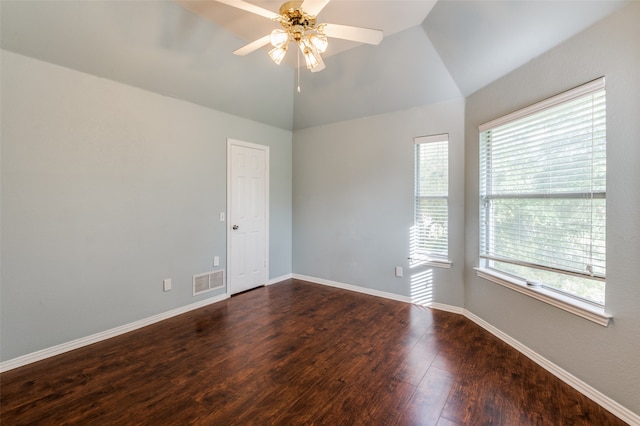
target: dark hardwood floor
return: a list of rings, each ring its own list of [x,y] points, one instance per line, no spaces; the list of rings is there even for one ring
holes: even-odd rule
[[[623,422],[472,322],[459,315],[294,280],[233,296],[232,298],[106,341],[1,374],[1,425],[79,424],[88,425],[231,425],[469,425],[619,425]]]

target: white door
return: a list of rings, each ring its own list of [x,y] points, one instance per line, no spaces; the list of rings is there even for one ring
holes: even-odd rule
[[[267,284],[268,274],[268,181],[269,147],[229,139],[228,144],[228,216],[227,220],[228,272],[228,293],[233,294]]]

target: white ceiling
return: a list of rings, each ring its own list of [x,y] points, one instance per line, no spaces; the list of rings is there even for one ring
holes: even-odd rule
[[[455,1],[440,1],[422,25],[464,95],[468,95],[515,69],[607,16],[624,5],[627,0],[559,0]]]
[[[372,46],[332,39],[325,60],[328,68],[318,73],[301,72],[302,93],[295,93],[296,74],[292,66],[273,64],[263,49],[243,57],[233,56],[232,51],[278,27],[273,21],[208,0],[200,0],[206,19],[169,0],[66,0],[0,0],[1,48],[49,62],[286,129],[294,129],[398,110],[468,95],[546,51],[623,6],[629,0],[441,0],[434,4],[434,0],[333,0],[319,15],[319,21],[382,29],[386,36],[380,45]],[[266,9],[277,11],[281,2],[248,0]]]

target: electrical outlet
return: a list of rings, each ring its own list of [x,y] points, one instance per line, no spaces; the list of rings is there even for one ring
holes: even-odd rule
[[[163,282],[163,290],[166,292],[171,290],[172,289],[172,285],[170,277],[169,279],[164,279]]]
[[[219,266],[220,262],[219,256],[214,256],[213,261],[213,265],[214,267]]]
[[[403,268],[400,266],[396,266],[395,269],[395,276],[398,277],[403,277]]]

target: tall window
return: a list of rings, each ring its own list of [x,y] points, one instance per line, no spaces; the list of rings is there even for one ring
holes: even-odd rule
[[[480,266],[500,271],[524,279],[531,286],[541,286],[604,306],[605,287],[606,185],[606,121],[604,77],[597,80],[486,124],[480,127]]]
[[[415,138],[415,219],[411,255],[412,260],[419,261],[448,262],[448,134],[437,135]]]

